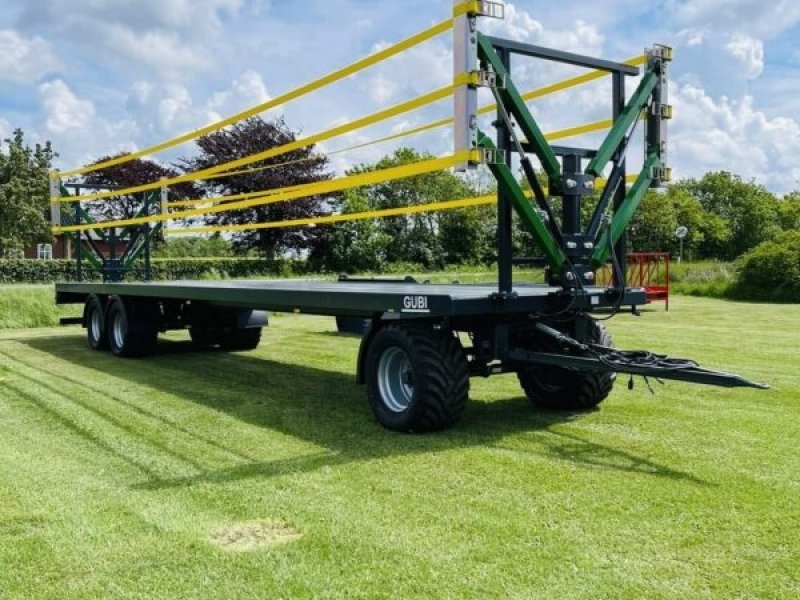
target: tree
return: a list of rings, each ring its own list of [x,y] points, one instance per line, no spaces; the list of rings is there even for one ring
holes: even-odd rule
[[[263,191],[329,180],[332,175],[327,169],[328,159],[315,153],[315,145],[310,145],[274,158],[257,162],[242,169],[242,174],[231,176],[224,174],[198,183],[210,197]],[[197,139],[201,155],[181,161],[187,172],[208,168],[284,145],[296,141],[296,134],[290,130],[283,119],[266,121],[258,116]],[[300,199],[256,206],[234,211],[209,214],[205,219],[208,225],[238,225],[312,218],[329,214],[340,204],[337,196],[322,196],[316,195]],[[269,259],[278,257],[287,252],[298,254],[313,251],[324,238],[320,228],[299,227],[250,230],[233,234],[232,239],[237,250],[256,250]]]
[[[5,256],[10,250],[20,250],[31,244],[48,242],[52,240],[49,221],[49,173],[52,161],[55,156],[50,143],[37,144],[32,148],[25,144],[23,130],[16,129],[11,138],[3,140],[8,147],[5,153],[0,145],[0,256]]]
[[[724,220],[730,233],[729,238],[716,240],[706,239],[707,250],[717,258],[725,260],[732,260],[764,241],[772,238],[781,230],[778,221],[778,200],[766,188],[753,182],[745,182],[739,176],[726,172],[712,172],[705,175],[699,180],[691,179],[685,180],[676,185],[698,199],[705,211]]]
[[[629,248],[636,252],[658,252],[671,250],[674,245],[675,233],[678,225],[677,212],[674,204],[667,194],[650,189],[646,194],[631,221],[629,232]]]
[[[79,178],[76,182],[93,186],[100,186],[100,190],[107,189],[123,189],[179,176],[182,173],[173,167],[163,165],[151,159],[135,159],[124,163],[103,168],[91,172]],[[160,190],[126,195],[91,202],[86,204],[87,211],[99,220],[128,219],[135,217],[141,209],[146,195],[160,195]],[[191,182],[184,182],[169,187],[169,200],[180,200],[198,197],[202,191]],[[122,153],[101,158],[91,164],[97,164],[125,156],[129,153]],[[160,213],[158,205],[153,204],[148,214]],[[91,194],[94,190],[89,187],[80,190],[81,195]]]
[[[378,234],[387,241],[385,248],[385,260],[390,263],[401,262],[418,263],[426,267],[441,267],[447,262],[457,262],[478,254],[469,247],[469,243],[479,246],[477,220],[480,214],[474,210],[471,215],[454,216],[446,213],[428,212],[380,219],[377,223]],[[467,181],[446,171],[441,171],[393,181],[389,181],[369,186],[362,189],[369,210],[380,210],[418,205],[470,197],[474,192]],[[372,165],[362,165],[351,170],[348,174],[357,174],[381,170],[421,161],[431,157],[408,148],[402,148]]]
[[[380,230],[378,220],[368,220],[346,221],[325,228],[325,242],[318,245],[311,258],[329,270],[341,273],[353,273],[382,270],[386,262],[386,249],[390,241]],[[341,213],[356,213],[371,210],[368,196],[361,190],[348,190],[344,195]]]
[[[800,230],[800,191],[796,191],[784,196],[778,203],[778,213],[780,225],[783,231],[796,231]]]

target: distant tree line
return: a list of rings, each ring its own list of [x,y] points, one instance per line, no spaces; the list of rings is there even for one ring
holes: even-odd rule
[[[378,271],[396,263],[411,263],[434,269],[454,264],[487,264],[495,261],[496,209],[491,206],[340,223],[330,226],[258,229],[191,239],[173,238],[157,252],[163,256],[262,256],[273,261],[286,256],[305,257],[319,269],[337,272]],[[800,191],[777,197],[764,187],[727,172],[714,172],[697,179],[683,179],[661,191],[649,191],[631,225],[629,240],[631,250],[677,252],[676,228],[684,225],[689,231],[683,247],[688,258],[732,260],[784,232],[800,230]],[[195,219],[193,223],[224,226],[314,218],[336,213],[354,213],[452,200],[494,192],[492,180],[440,172],[354,189],[341,194],[319,195],[294,201],[269,203],[229,212],[214,213]],[[54,154],[49,144],[28,147],[19,129],[0,151],[0,255],[28,244],[50,240],[48,173]],[[294,141],[298,138],[282,119],[270,121],[254,118],[199,139],[195,155],[166,166],[151,160],[137,160],[91,172],[76,181],[94,185],[125,187],[214,166]],[[326,157],[312,145],[284,155],[192,183],[183,183],[170,189],[171,200],[242,194],[323,181],[335,176]],[[89,209],[100,219],[134,216],[141,207],[141,195],[90,204]],[[405,147],[373,164],[356,166],[347,174],[357,174],[411,163],[428,157]],[[517,225],[513,234],[516,255],[534,256],[539,252],[530,235]],[[593,204],[587,202],[586,219]]]

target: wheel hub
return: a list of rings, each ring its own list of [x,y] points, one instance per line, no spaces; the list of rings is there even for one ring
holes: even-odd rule
[[[124,322],[123,315],[118,312],[114,315],[112,330],[114,338],[114,341],[117,348],[121,348],[125,345],[126,326]]]
[[[381,397],[387,408],[393,412],[399,413],[407,410],[411,402],[414,388],[413,377],[413,370],[409,356],[404,350],[398,347],[390,347],[383,352],[380,358],[378,366],[378,385]]]

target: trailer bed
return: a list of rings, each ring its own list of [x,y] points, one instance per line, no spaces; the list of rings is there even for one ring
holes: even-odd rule
[[[438,317],[557,311],[565,308],[589,310],[606,308],[618,303],[618,295],[602,287],[585,288],[585,294],[574,297],[565,296],[562,288],[539,284],[518,284],[512,296],[497,295],[497,286],[489,284],[432,284],[397,281],[357,279],[341,281],[299,280],[183,281],[132,283],[61,283],[56,285],[56,300],[58,304],[84,303],[91,294],[107,296],[117,295],[123,297],[200,302],[221,306],[335,316],[370,317],[380,315],[391,318]],[[643,289],[631,289],[626,292],[622,305],[634,306],[646,303]]]

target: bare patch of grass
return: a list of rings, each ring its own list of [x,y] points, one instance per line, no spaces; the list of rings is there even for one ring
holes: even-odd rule
[[[292,526],[279,521],[255,521],[257,522],[238,523],[216,530],[211,535],[211,540],[213,544],[227,551],[242,552],[254,551],[264,547],[273,546],[291,542],[300,538],[302,534]]]

